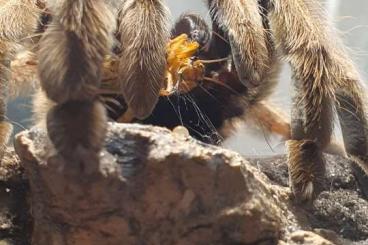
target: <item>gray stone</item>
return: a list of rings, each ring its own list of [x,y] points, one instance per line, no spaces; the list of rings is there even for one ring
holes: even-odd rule
[[[218,244],[365,244],[368,238],[367,225],[367,202],[346,159],[327,156],[327,176],[324,186],[325,190],[313,203],[301,205],[294,204],[287,183],[287,167],[283,156],[264,159],[252,159],[246,160],[236,153],[217,147],[207,145],[196,141],[190,137],[161,128],[131,124],[110,124],[105,147],[100,156],[100,161],[94,162],[90,159],[79,162],[66,162],[54,149],[43,131],[35,129],[21,133],[17,137],[15,145],[30,182],[31,191],[31,208],[34,220],[32,239],[36,245],[81,244]]]

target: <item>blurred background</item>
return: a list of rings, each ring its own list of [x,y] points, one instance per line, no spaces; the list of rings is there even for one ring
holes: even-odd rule
[[[365,81],[368,79],[368,23],[368,0],[321,0],[321,2],[327,10],[330,19],[338,30],[346,45],[350,48],[351,54],[358,66]],[[278,137],[266,137],[260,129],[255,129],[243,124],[236,133],[229,139],[225,143],[225,147],[235,150],[243,154],[252,155],[269,155],[284,152],[284,143]],[[30,97],[24,97],[11,102],[8,107],[8,117],[13,123],[15,132],[19,132],[30,125],[31,110]],[[279,106],[289,115],[290,105],[290,71],[288,65],[285,64],[282,74],[280,76],[280,81],[276,91],[270,99],[275,104]],[[200,14],[208,19],[208,13],[204,1],[196,0],[166,0],[167,3],[172,13],[173,22],[181,13],[190,11]]]

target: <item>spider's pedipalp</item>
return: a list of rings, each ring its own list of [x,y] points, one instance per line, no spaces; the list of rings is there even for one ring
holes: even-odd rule
[[[253,105],[266,98],[271,94],[278,81],[278,76],[281,67],[277,52],[275,48],[273,36],[270,31],[269,18],[269,6],[268,2],[255,0],[247,1],[240,0],[232,1],[228,1],[208,0],[208,4],[211,11],[211,15],[215,29],[221,29],[230,43],[233,59],[239,80],[247,87],[248,91],[247,100]]]
[[[232,51],[233,58],[239,78],[247,87],[256,87],[262,82],[270,65],[269,61],[273,51],[270,52],[267,40],[267,33],[263,26],[261,12],[257,0],[243,1],[245,0],[208,0],[208,4],[213,20],[227,33]]]
[[[363,105],[363,93],[359,93],[359,77],[355,67],[329,27],[318,1],[312,0],[270,0],[270,19],[277,46],[280,47],[286,59],[292,67],[294,81],[296,90],[292,115],[292,140],[288,145],[305,145],[315,144],[315,147],[308,147],[310,152],[304,155],[299,151],[289,146],[289,171],[291,175],[291,184],[294,188],[294,193],[298,199],[312,198],[306,187],[309,181],[318,186],[320,181],[318,177],[323,166],[317,166],[323,164],[323,157],[321,153],[330,143],[333,126],[333,108],[335,102],[349,111],[348,113],[343,112],[341,107],[337,106],[344,133],[345,144],[348,154],[357,155],[366,159],[367,151],[367,125]],[[298,178],[292,176],[296,169],[298,173]],[[357,130],[361,134],[357,137]],[[358,153],[355,149],[361,149]]]
[[[168,20],[167,22],[168,11],[162,0],[127,0],[123,2],[118,19],[118,35],[120,36],[121,48],[119,73],[120,71],[121,88],[126,102],[136,118],[142,119],[150,115],[158,100],[160,90],[163,86],[165,78],[166,58],[166,45],[169,39]]]
[[[112,44],[112,33],[115,27],[115,18],[104,0],[63,0],[56,1],[50,7],[54,10],[53,20],[40,41],[39,60],[38,68],[41,86],[49,99],[56,103],[55,107],[50,110],[47,116],[47,127],[49,136],[55,147],[64,157],[74,157],[83,159],[88,152],[93,156],[97,155],[103,143],[106,124],[106,116],[101,103],[97,100],[102,70],[101,70],[103,59],[110,52]]]

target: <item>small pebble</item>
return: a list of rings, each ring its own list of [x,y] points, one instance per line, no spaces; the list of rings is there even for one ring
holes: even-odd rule
[[[182,138],[186,138],[190,136],[189,132],[187,128],[183,126],[178,126],[174,128],[172,132],[173,132],[174,135],[179,137]]]

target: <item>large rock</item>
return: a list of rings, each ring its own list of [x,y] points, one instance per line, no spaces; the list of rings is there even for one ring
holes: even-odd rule
[[[29,214],[29,206],[27,200],[27,194],[29,190],[27,181],[19,164],[19,159],[14,152],[14,150],[9,148],[4,154],[0,166],[0,245],[25,245],[29,239],[31,228],[31,217]]]
[[[32,242],[37,245],[84,244],[222,244],[354,244],[366,244],[368,236],[368,205],[346,160],[329,157],[325,190],[312,205],[295,205],[291,198],[287,182],[287,170],[284,157],[245,160],[238,154],[224,149],[200,143],[187,136],[180,130],[173,132],[162,128],[130,124],[126,125],[110,124],[105,148],[101,154],[99,162],[94,162],[93,158],[78,162],[68,162],[58,156],[43,131],[35,129],[21,133],[16,140],[16,148],[29,179],[31,191],[31,210],[34,220]]]

